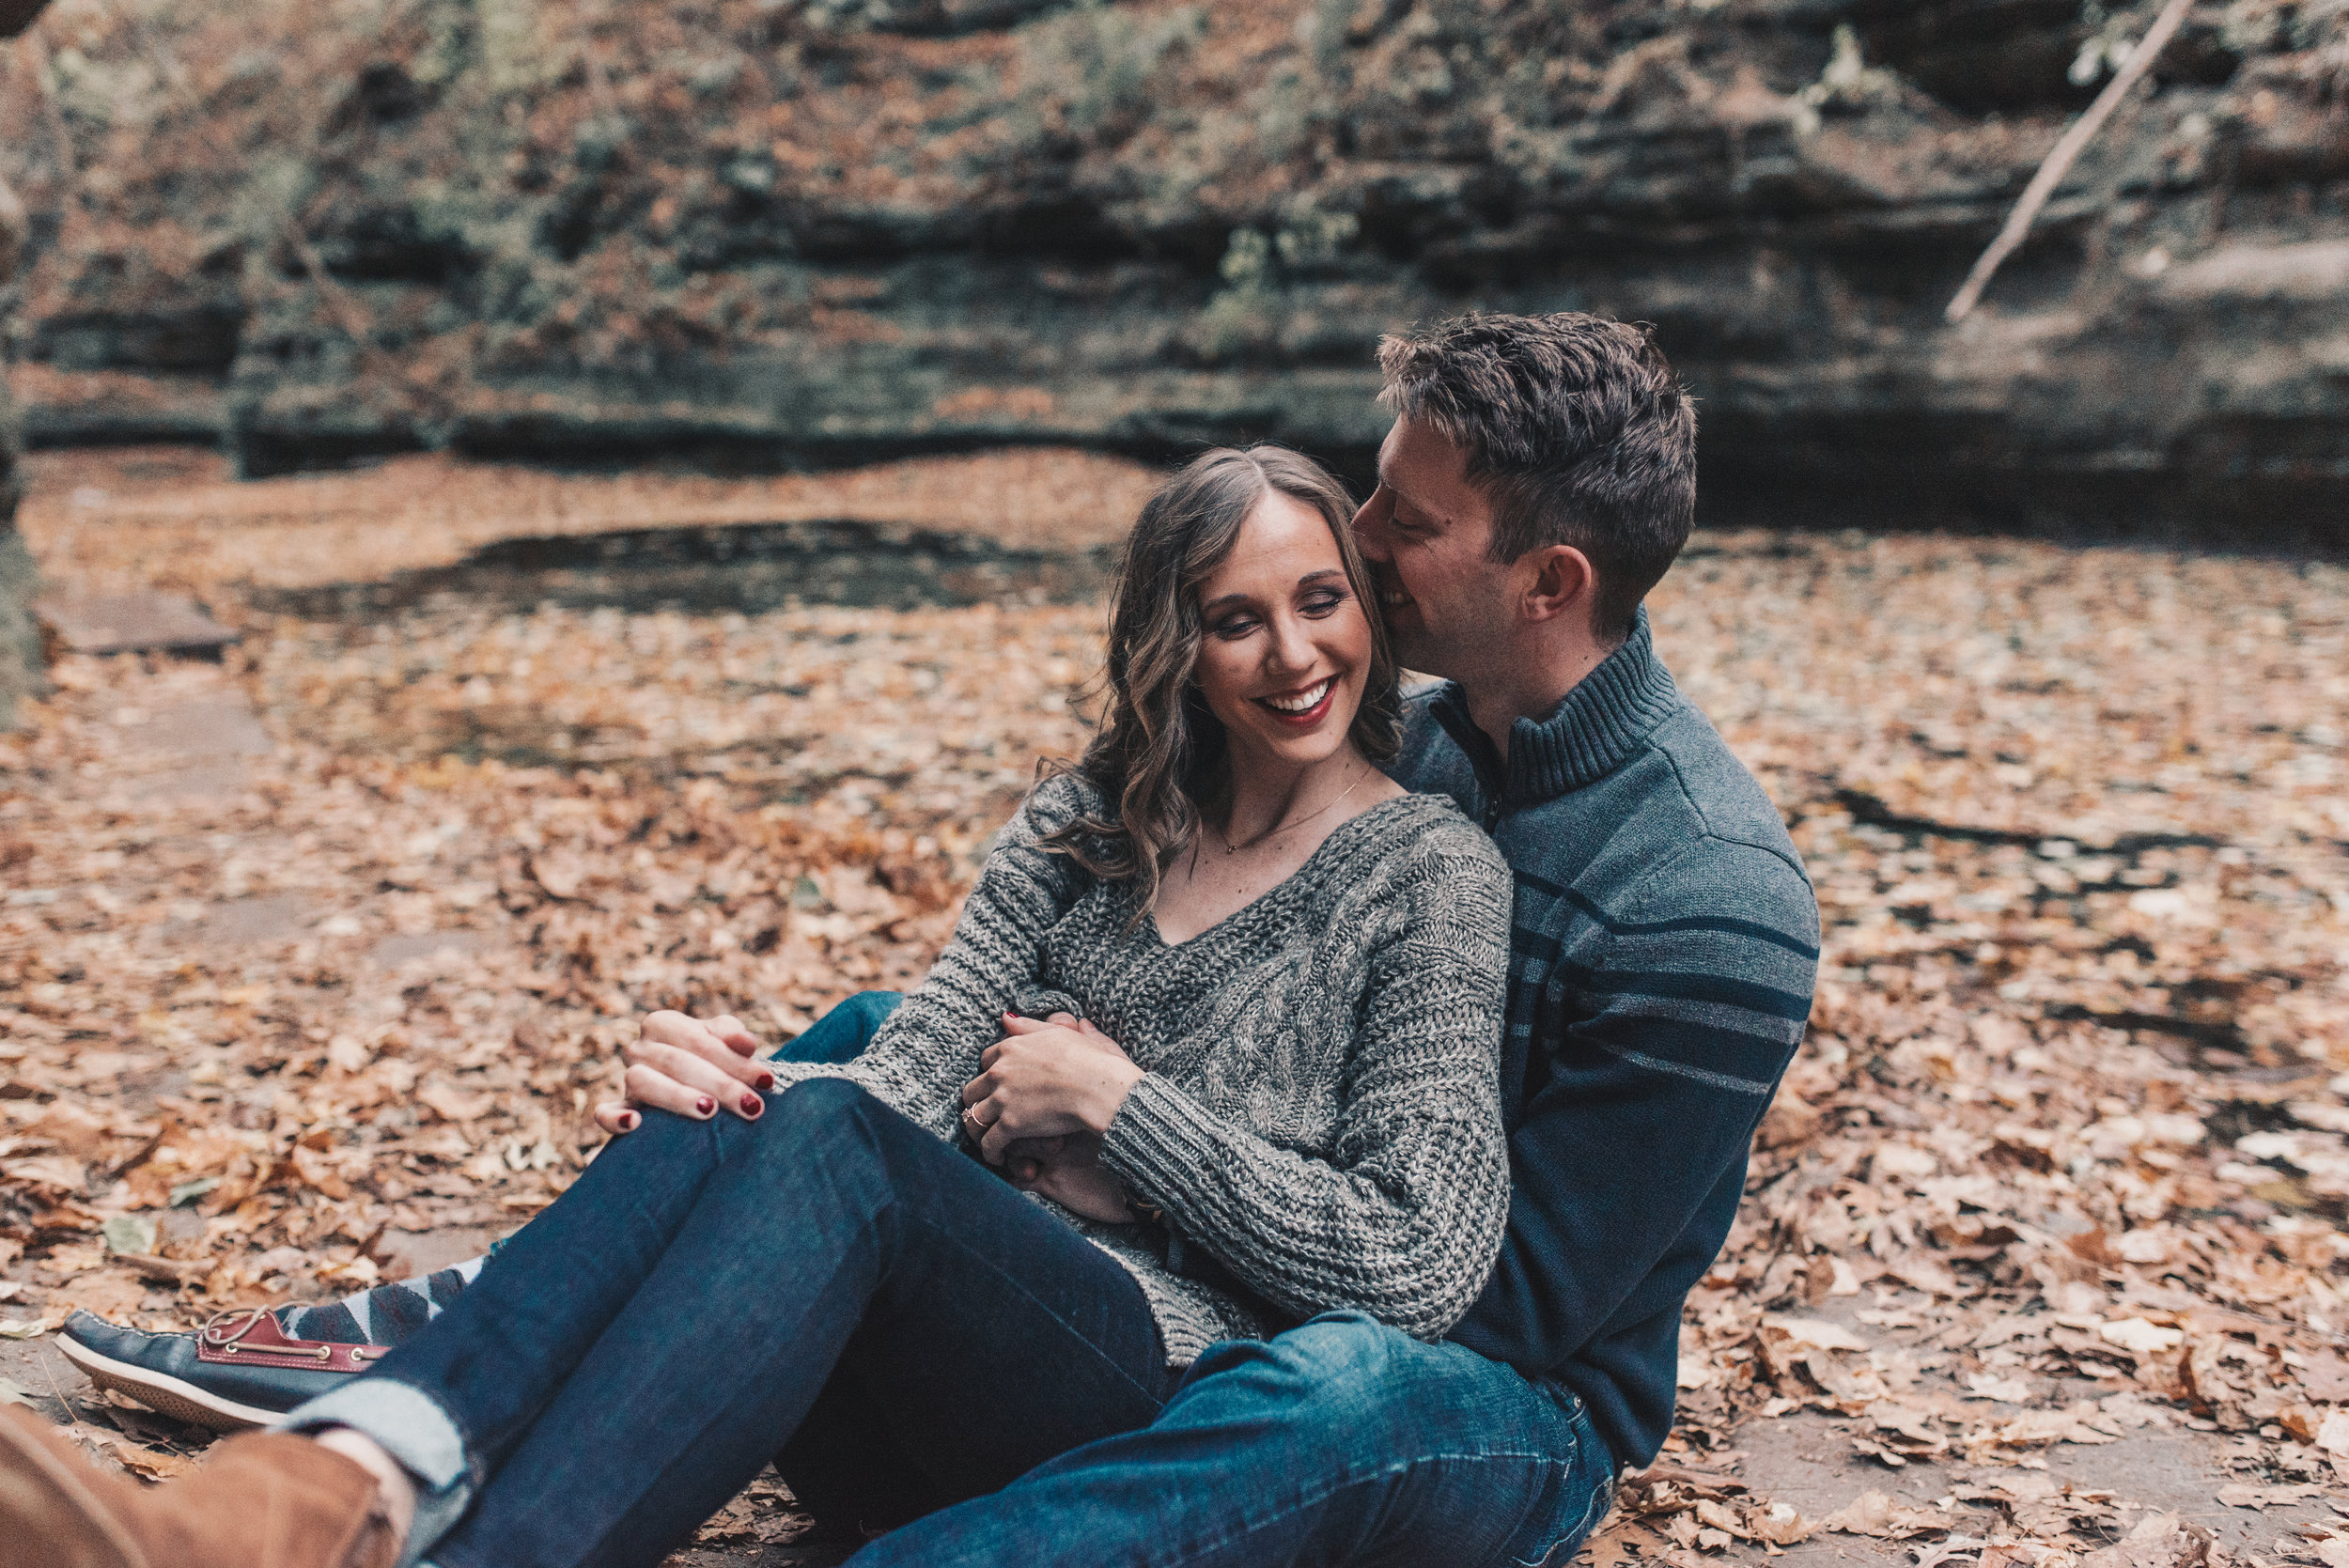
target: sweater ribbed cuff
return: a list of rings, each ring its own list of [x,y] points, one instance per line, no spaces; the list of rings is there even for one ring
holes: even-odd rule
[[[1133,1085],[1102,1138],[1101,1159],[1143,1201],[1176,1210],[1190,1189],[1190,1180],[1210,1161],[1223,1127],[1221,1122],[1190,1096],[1160,1075],[1147,1074]]]

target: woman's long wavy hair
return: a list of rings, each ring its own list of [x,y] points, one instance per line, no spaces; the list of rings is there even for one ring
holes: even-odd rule
[[[1398,675],[1370,576],[1349,531],[1354,505],[1340,481],[1310,458],[1278,445],[1213,449],[1185,465],[1145,504],[1125,546],[1111,611],[1106,665],[1098,686],[1106,703],[1098,729],[1080,760],[1047,765],[1047,776],[1074,771],[1114,807],[1097,816],[1080,816],[1043,837],[1042,844],[1104,878],[1134,883],[1138,915],[1153,906],[1163,869],[1195,842],[1204,821],[1220,819],[1229,803],[1228,737],[1192,678],[1205,631],[1201,587],[1233,551],[1246,520],[1274,489],[1318,511],[1331,532],[1355,599],[1370,627],[1372,654],[1361,705],[1348,732],[1358,748],[1375,762],[1392,758],[1401,737]]]

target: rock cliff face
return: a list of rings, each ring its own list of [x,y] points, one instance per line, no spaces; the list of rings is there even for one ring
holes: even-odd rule
[[[0,730],[11,727],[16,701],[35,690],[39,682],[39,638],[28,606],[37,581],[32,560],[13,524],[20,495],[19,459],[21,436],[7,380],[0,378]],[[30,231],[24,208],[5,179],[0,177],[0,326],[6,323],[8,293]],[[0,0],[0,41],[15,37],[39,12],[44,0]]]
[[[1650,321],[1703,400],[1706,508],[1713,518],[2199,530],[2205,537],[2341,537],[2349,505],[2349,0],[2205,0],[1962,328],[1939,310],[2054,139],[2142,31],[2152,9],[2078,0],[1253,0],[1248,5],[1022,0],[409,1],[369,12],[258,0],[145,23],[76,8],[44,25],[38,83],[20,59],[0,96],[0,171],[39,197],[16,373],[38,442],[220,433],[252,472],[421,445],[587,461],[662,454],[763,466],[1032,439],[1162,452],[1197,441],[1271,435],[1360,464],[1381,432],[1368,364],[1380,331],[1462,308],[1589,308]]]

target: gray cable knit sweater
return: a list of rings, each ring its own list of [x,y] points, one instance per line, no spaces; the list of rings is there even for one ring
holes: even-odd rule
[[[1066,776],[1040,785],[998,838],[946,949],[858,1060],[844,1066],[773,1063],[781,1080],[845,1076],[945,1139],[958,1137],[959,1094],[1009,1010],[1034,1017],[1061,1008],[1095,1021],[1145,1070],[1104,1138],[1103,1159],[1140,1199],[1164,1209],[1168,1227],[1101,1225],[1050,1205],[1132,1272],[1149,1298],[1171,1365],[1187,1365],[1214,1339],[1259,1336],[1318,1312],[1353,1307],[1423,1339],[1439,1338],[1470,1305],[1487,1276],[1506,1220],[1510,1174],[1496,1088],[1512,890],[1509,873],[1487,838],[1440,798],[1414,795],[1378,804],[1340,825],[1294,876],[1242,910],[1180,945],[1166,945],[1150,918],[1134,923],[1134,893],[1037,846],[1040,835],[1098,800],[1081,781]]]

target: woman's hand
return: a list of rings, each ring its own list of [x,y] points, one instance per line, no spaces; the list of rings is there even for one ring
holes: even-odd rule
[[[1098,1164],[1099,1138],[1090,1134],[1016,1141],[1007,1151],[1004,1168],[1007,1179],[1018,1188],[1036,1192],[1086,1218],[1112,1223],[1129,1223],[1135,1221],[1123,1183]]]
[[[982,1073],[965,1085],[963,1125],[990,1163],[1001,1165],[1016,1141],[1106,1132],[1134,1083],[1145,1076],[1111,1038],[1088,1027],[1005,1016],[1005,1036],[981,1055]]]
[[[623,1100],[599,1103],[594,1119],[608,1134],[625,1134],[640,1125],[639,1109],[661,1109],[695,1119],[709,1119],[721,1106],[745,1120],[756,1120],[765,1108],[758,1094],[774,1086],[773,1071],[754,1056],[762,1043],[731,1015],[699,1020],[675,1011],[661,1011],[643,1019],[638,1039],[622,1049],[627,1067]]]

